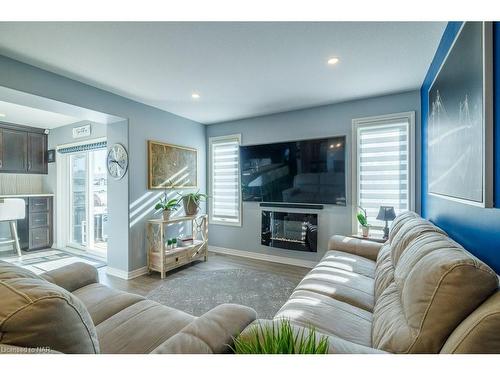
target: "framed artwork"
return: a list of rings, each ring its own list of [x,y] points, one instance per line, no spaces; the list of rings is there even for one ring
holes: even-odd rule
[[[197,149],[168,144],[150,140],[148,143],[148,189],[154,189],[177,188],[193,188],[197,187]]]
[[[456,37],[428,92],[429,110],[427,142],[428,160],[428,193],[440,197],[482,207],[492,207],[493,201],[493,131],[492,90],[492,25],[488,22],[465,22]]]

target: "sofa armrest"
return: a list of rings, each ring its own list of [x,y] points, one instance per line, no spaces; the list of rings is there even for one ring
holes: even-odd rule
[[[328,250],[334,250],[343,251],[352,254],[364,257],[376,261],[380,248],[385,244],[366,240],[358,239],[356,238],[338,235],[335,235],[330,238],[328,245]]]
[[[233,304],[222,304],[209,311],[193,321],[176,334],[157,347],[152,353],[157,354],[207,354],[228,352],[234,338],[249,324],[256,319],[256,312],[252,309],[245,306]]]
[[[370,347],[364,346],[341,338],[336,336],[327,334],[320,331],[316,331],[316,342],[320,341],[322,337],[326,337],[328,341],[328,354],[383,354],[387,352]],[[261,328],[270,327],[274,326],[276,329],[281,321],[281,319],[276,320],[257,320],[245,328],[238,338],[241,340],[250,340],[255,338],[255,333],[258,332],[261,338]],[[290,323],[294,336],[301,336],[303,332],[306,338],[311,327],[305,327],[290,321]]]
[[[96,268],[88,264],[81,262],[76,262],[39,275],[46,280],[59,286],[71,292],[90,284],[99,282],[98,273]]]

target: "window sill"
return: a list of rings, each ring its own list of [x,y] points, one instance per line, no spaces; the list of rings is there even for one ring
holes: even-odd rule
[[[209,224],[212,225],[230,226],[233,227],[242,227],[242,222],[234,222],[226,221],[214,220],[209,218]]]

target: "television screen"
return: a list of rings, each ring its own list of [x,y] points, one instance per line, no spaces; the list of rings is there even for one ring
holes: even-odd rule
[[[342,136],[329,138],[246,146],[240,146],[240,152],[242,195],[243,201],[324,204],[346,205],[345,162],[345,146],[346,138]]]

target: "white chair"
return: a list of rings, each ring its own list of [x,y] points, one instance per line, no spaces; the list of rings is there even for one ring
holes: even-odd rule
[[[19,241],[17,230],[17,219],[25,219],[25,200],[17,198],[7,199],[0,199],[0,222],[9,222],[10,226],[11,235],[11,239],[6,241],[0,241],[0,245],[5,244],[14,243],[15,248],[17,252],[18,256],[22,256]]]

